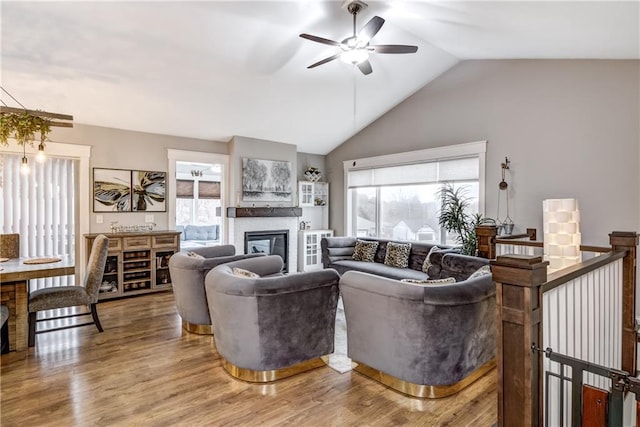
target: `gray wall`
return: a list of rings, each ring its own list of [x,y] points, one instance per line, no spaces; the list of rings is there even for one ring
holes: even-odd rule
[[[331,226],[339,235],[344,233],[344,190],[342,161],[359,158],[483,140],[487,140],[486,216],[496,217],[500,164],[507,155],[511,161],[511,170],[507,177],[511,189],[510,212],[518,230],[534,226],[542,233],[542,199],[576,197],[580,202],[582,241],[587,244],[608,244],[608,232],[615,230],[635,231],[640,229],[640,133],[639,128],[640,60],[487,60],[461,62],[327,155],[328,179],[331,184]]]
[[[228,148],[227,143],[131,131],[87,125],[76,124],[73,128],[54,128],[49,139],[53,141],[92,146],[90,168],[105,168],[143,170],[168,171],[167,148],[228,154]],[[102,232],[109,231],[110,222],[115,221],[122,225],[134,225],[145,224],[145,212],[119,213],[100,213],[103,217],[103,224],[97,224],[91,201],[90,212],[81,212],[80,215],[90,215],[90,232]],[[168,220],[166,212],[147,212],[154,215],[154,219],[158,229],[167,229]],[[79,176],[81,180],[87,179],[92,183],[92,176]]]

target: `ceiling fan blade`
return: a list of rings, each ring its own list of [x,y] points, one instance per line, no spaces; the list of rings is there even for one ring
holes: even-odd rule
[[[309,69],[314,68],[320,65],[322,65],[329,62],[334,60],[340,57],[341,53],[338,53],[338,54],[328,57],[311,65],[307,67]]]
[[[375,35],[380,29],[383,25],[385,21],[384,19],[378,16],[374,16],[371,20],[370,19],[358,34],[358,39],[365,39],[369,40],[375,36]]]
[[[372,73],[372,69],[371,64],[368,59],[357,64],[357,66],[364,75],[367,75]]]
[[[373,48],[373,51],[377,53],[390,54],[401,54],[414,53],[418,50],[418,46],[404,45],[370,45],[369,48]]]
[[[320,43],[335,46],[340,46],[339,42],[324,38],[304,33],[299,35],[302,38],[306,39]]]

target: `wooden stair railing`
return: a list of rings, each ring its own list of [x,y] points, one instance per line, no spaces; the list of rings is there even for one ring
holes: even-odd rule
[[[542,359],[539,352],[532,350],[542,345],[542,311],[541,304],[543,289],[547,281],[547,264],[540,256],[505,255],[491,261],[493,279],[496,283],[496,298],[498,322],[497,341],[498,403],[498,426],[542,426],[544,418],[542,403]],[[628,372],[636,372],[636,358],[637,338],[635,326],[636,264],[637,255],[638,232],[613,232],[609,235],[611,248],[606,248],[586,246],[587,250],[598,252],[623,252],[622,327],[622,369]],[[477,228],[479,256],[486,255],[490,260],[495,254],[496,230],[491,226],[481,226]],[[555,286],[562,281],[563,274],[561,270],[552,277]],[[566,277],[580,275],[580,263]],[[594,262],[587,262],[584,269],[588,270]]]

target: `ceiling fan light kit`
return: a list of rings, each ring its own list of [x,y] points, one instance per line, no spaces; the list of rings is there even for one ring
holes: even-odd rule
[[[385,20],[379,16],[375,16],[368,21],[358,34],[356,31],[356,18],[358,13],[363,9],[367,7],[367,4],[358,0],[352,0],[344,3],[343,6],[349,13],[353,15],[353,31],[352,36],[345,38],[340,42],[304,33],[299,37],[319,43],[339,47],[341,52],[321,60],[307,67],[310,69],[334,60],[340,58],[343,62],[357,66],[363,74],[367,75],[371,73],[372,69],[369,59],[369,53],[398,54],[414,53],[418,50],[418,46],[404,45],[370,45],[370,40],[376,35],[383,25]]]

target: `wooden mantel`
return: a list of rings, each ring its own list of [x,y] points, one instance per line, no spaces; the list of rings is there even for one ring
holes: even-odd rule
[[[246,218],[269,217],[298,217],[302,216],[302,208],[296,207],[227,207],[227,217],[232,218]]]

